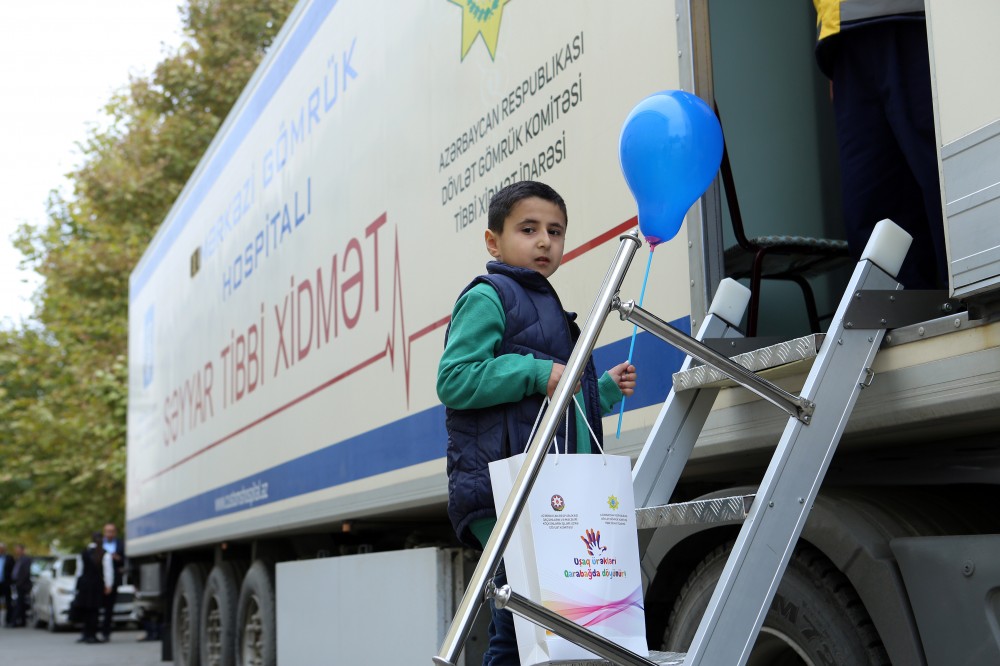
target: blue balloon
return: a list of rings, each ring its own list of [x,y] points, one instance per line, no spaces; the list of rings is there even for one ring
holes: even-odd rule
[[[620,163],[627,183],[637,203],[640,229],[651,247],[673,238],[677,233],[689,208],[699,199],[711,183],[720,167],[723,145],[722,131],[716,116],[705,102],[695,95],[680,90],[669,90],[653,94],[639,102],[627,116],[621,132],[619,146]]]

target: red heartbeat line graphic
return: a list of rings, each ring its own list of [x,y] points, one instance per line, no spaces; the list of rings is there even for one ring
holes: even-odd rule
[[[397,331],[396,316],[399,315],[399,333],[402,346],[404,377],[408,409],[410,396],[410,353],[413,343],[450,322],[450,314],[422,328],[407,337],[405,325],[398,238],[398,227],[396,227],[394,237],[392,325],[382,350],[352,367],[328,379],[309,390],[233,431],[178,460],[143,480],[144,484],[177,468],[206,452],[230,440],[379,361],[388,357],[391,369],[395,370],[396,335]],[[637,226],[637,218],[633,217],[564,254],[562,264],[567,263],[619,235]]]

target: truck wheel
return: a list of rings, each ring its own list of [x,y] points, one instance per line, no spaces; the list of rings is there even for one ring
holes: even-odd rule
[[[846,664],[886,666],[891,663],[868,615],[846,577],[819,551],[809,546],[799,545],[793,554],[746,666],[834,666]],[[733,547],[731,542],[717,548],[702,561],[688,579],[676,600],[664,638],[664,649],[677,652],[687,651]]]
[[[269,564],[259,560],[254,562],[244,578],[240,592],[237,614],[238,648],[238,666],[276,666],[276,618],[273,576]]]
[[[230,562],[222,562],[214,567],[208,577],[201,606],[200,623],[202,638],[200,645],[201,666],[236,666],[236,612],[239,595],[239,576],[236,566]]]
[[[175,666],[199,666],[200,649],[199,644],[201,637],[199,627],[201,605],[204,593],[205,575],[205,567],[198,563],[190,563],[184,567],[177,581],[174,593],[171,618],[171,636]]]

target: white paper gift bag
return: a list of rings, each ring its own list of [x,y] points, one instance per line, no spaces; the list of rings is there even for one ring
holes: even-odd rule
[[[630,460],[623,456],[551,454],[547,455],[503,557],[509,584],[514,591],[643,656],[647,656],[643,604]],[[595,658],[594,654],[515,615],[515,627],[521,663],[527,665],[558,659]],[[521,454],[489,464],[495,504],[500,514],[526,455]]]

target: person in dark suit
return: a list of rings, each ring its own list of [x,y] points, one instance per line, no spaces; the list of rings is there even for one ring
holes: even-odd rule
[[[13,626],[14,618],[14,611],[12,601],[12,580],[13,576],[14,560],[13,556],[7,553],[7,548],[5,543],[0,542],[0,600],[2,600],[5,611],[5,622],[6,626]]]
[[[77,580],[76,594],[73,602],[83,626],[82,636],[77,642],[90,644],[103,643],[97,636],[99,615],[107,597],[111,594],[113,579],[113,566],[110,554],[104,551],[102,534],[94,531],[91,542],[81,554],[81,573]]]
[[[122,584],[126,565],[125,546],[123,540],[118,537],[116,525],[108,522],[103,529],[103,541],[102,546],[103,550],[110,554],[112,559],[114,581],[109,594],[105,595],[103,603],[103,615],[101,625],[101,633],[104,640],[109,642],[113,625],[114,606],[116,602],[118,587]]]
[[[12,583],[18,597],[14,614],[14,621],[13,626],[20,627],[25,625],[32,584],[30,575],[31,559],[26,553],[23,544],[16,544],[15,549],[16,560],[12,572]]]

